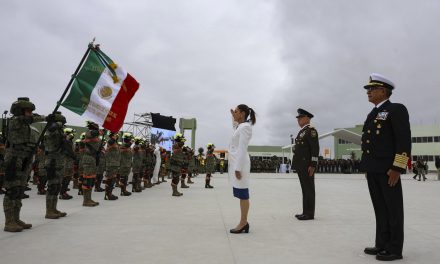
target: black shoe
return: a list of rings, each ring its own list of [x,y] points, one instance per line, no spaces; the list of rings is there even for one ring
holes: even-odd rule
[[[378,260],[385,261],[391,261],[401,259],[403,258],[402,255],[399,255],[391,253],[385,250],[381,250],[376,256],[377,261]]]
[[[300,220],[313,220],[314,218],[314,217],[306,215],[303,214],[303,215],[298,216],[297,219]]]
[[[298,218],[304,215],[302,214],[296,214],[295,217]]]
[[[364,249],[364,253],[370,255],[377,255],[381,250],[382,252],[382,250],[376,247],[367,247]]]
[[[26,186],[25,189],[25,191],[29,191],[32,190],[30,187]]]
[[[237,234],[239,234],[243,232],[248,233],[249,233],[249,223],[248,223],[240,229],[236,230],[238,229],[230,229],[230,233]]]

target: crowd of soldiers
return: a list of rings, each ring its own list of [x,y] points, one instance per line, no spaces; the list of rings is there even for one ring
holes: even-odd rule
[[[65,217],[68,213],[58,210],[58,200],[68,200],[74,198],[69,192],[70,183],[73,182],[72,189],[77,190],[77,195],[83,195],[83,206],[94,207],[100,204],[92,199],[92,192],[104,193],[104,200],[114,201],[119,198],[114,192],[115,187],[120,189],[119,196],[129,196],[167,181],[165,178],[171,178],[172,196],[183,196],[178,190],[179,183],[181,188],[187,189],[193,183],[192,178],[201,173],[206,173],[205,188],[212,189],[212,174],[216,171],[224,172],[227,164],[223,158],[218,159],[214,154],[214,144],[208,144],[206,157],[202,147],[195,156],[194,150],[184,144],[186,140],[182,134],[178,133],[173,137],[174,144],[171,152],[149,143],[146,139],[135,137],[130,133],[109,132],[99,128],[98,124],[88,121],[87,130],[76,140],[75,130],[65,126],[66,118],[58,111],[47,116],[34,114],[35,106],[28,98],[21,97],[11,105],[11,115],[2,125],[2,133],[0,139],[0,192],[4,195],[5,231],[16,232],[33,227],[20,219],[22,200],[29,197],[24,191],[30,190],[29,185],[31,174],[33,184],[37,185],[37,194],[46,196],[46,211],[45,218],[54,219]],[[31,125],[37,122],[48,122],[41,133]],[[132,187],[131,192],[127,190],[130,183]],[[129,183],[129,174],[133,176]]]

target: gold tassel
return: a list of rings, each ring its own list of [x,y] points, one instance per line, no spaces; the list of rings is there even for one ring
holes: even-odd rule
[[[117,64],[113,62],[108,65],[114,70],[117,68]]]
[[[119,81],[118,77],[115,75],[113,75],[112,78],[114,83],[118,83]]]

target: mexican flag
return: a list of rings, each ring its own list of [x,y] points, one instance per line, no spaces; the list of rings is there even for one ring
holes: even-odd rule
[[[99,49],[99,45],[91,48],[88,56],[74,80],[70,93],[61,105],[66,108],[89,120],[96,122],[101,126],[113,132],[119,131],[124,122],[129,102],[139,88],[139,84],[125,69],[118,65]]]

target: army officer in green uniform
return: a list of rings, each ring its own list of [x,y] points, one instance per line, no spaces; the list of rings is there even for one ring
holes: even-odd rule
[[[319,147],[318,134],[316,129],[310,125],[310,121],[313,115],[307,111],[302,109],[298,109],[297,122],[301,129],[295,139],[295,143],[293,151],[293,166],[297,171],[302,191],[303,209],[303,213],[294,216],[299,220],[310,220],[314,219],[315,211],[315,193],[314,174],[318,163]]]

